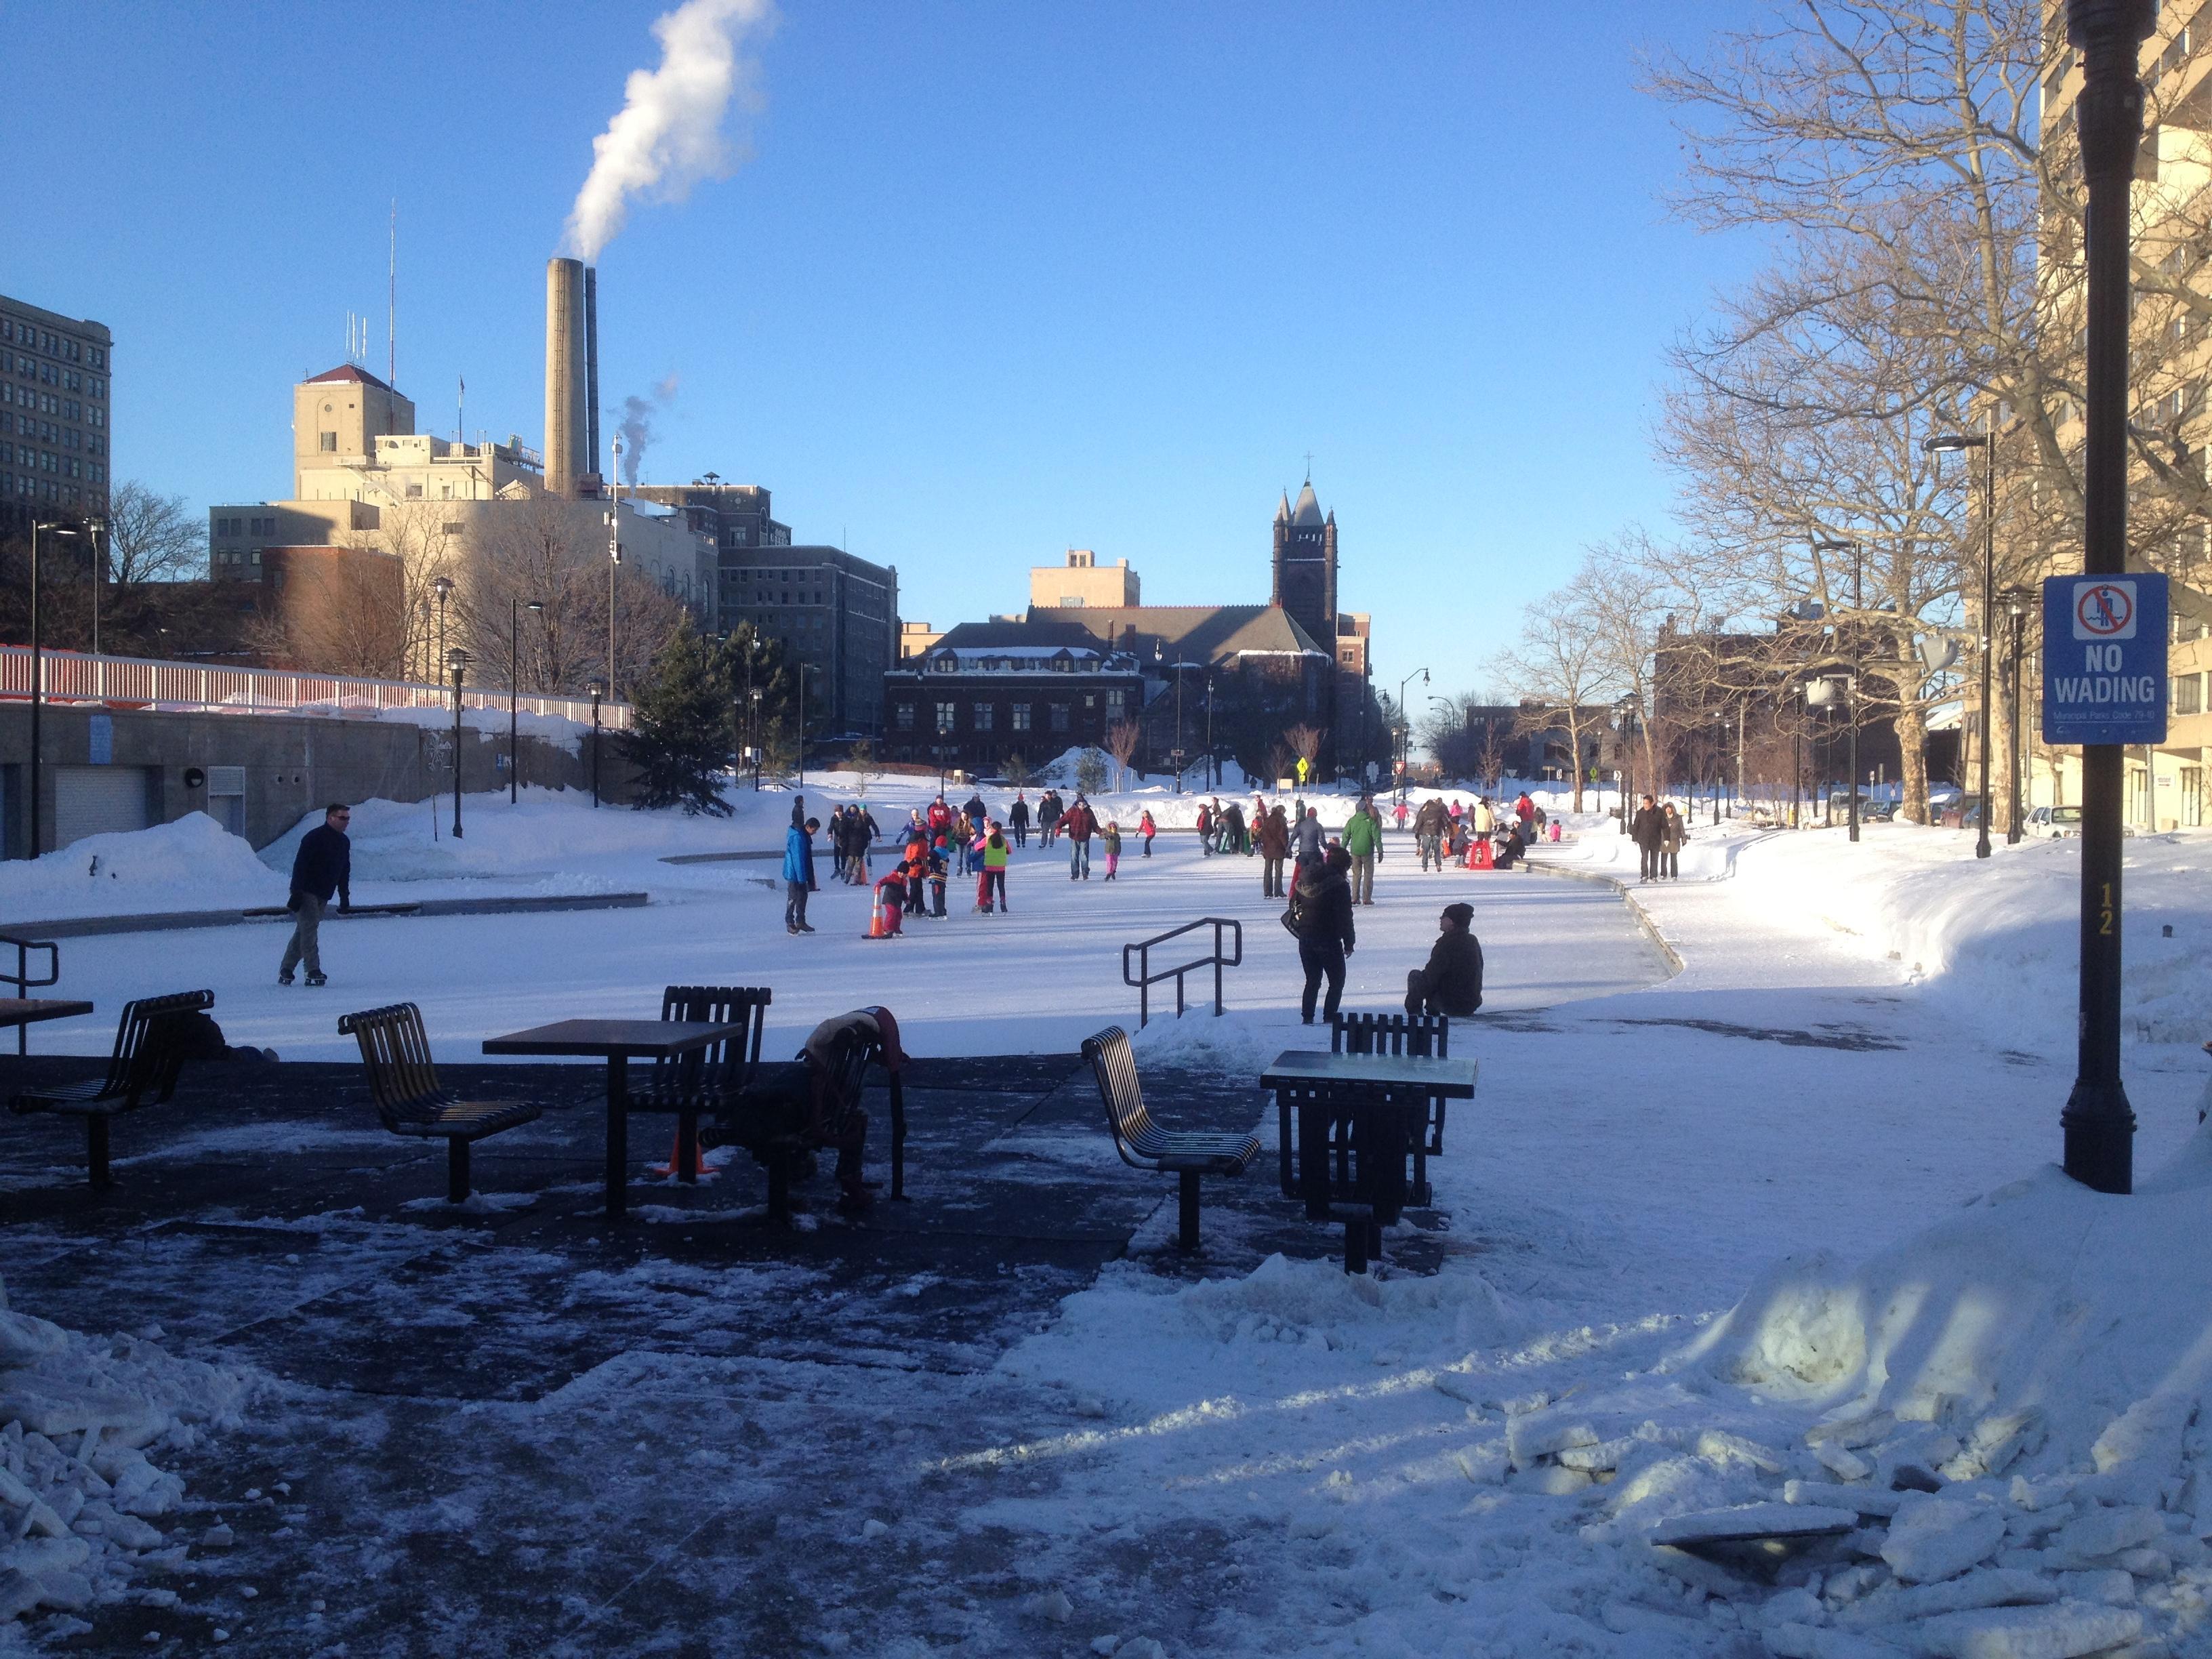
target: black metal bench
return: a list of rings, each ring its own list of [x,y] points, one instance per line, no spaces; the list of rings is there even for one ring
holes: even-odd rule
[[[1449,1016],[1340,1012],[1332,1018],[1332,1052],[1449,1058]],[[1410,1201],[1418,1207],[1430,1204],[1431,1194],[1425,1167],[1428,1157],[1443,1155],[1447,1102],[1442,1095],[1431,1097],[1425,1133],[1414,1139],[1412,1148],[1413,1168]]]
[[[665,988],[660,1015],[664,1021],[723,1024],[744,1028],[734,1036],[672,1059],[656,1060],[644,1083],[630,1085],[627,1097],[628,1111],[675,1113],[678,1121],[674,1169],[679,1182],[696,1183],[699,1168],[699,1127],[702,1118],[728,1110],[756,1076],[771,991],[766,988],[671,986]]]
[[[107,1072],[102,1079],[82,1084],[59,1085],[15,1096],[9,1108],[15,1114],[49,1113],[83,1116],[87,1121],[88,1182],[95,1188],[111,1186],[109,1123],[114,1116],[170,1100],[190,1047],[196,1019],[215,1003],[214,992],[205,989],[136,1000],[123,1008]]]
[[[448,1202],[462,1203],[471,1196],[470,1149],[473,1142],[540,1117],[543,1108],[532,1103],[466,1102],[457,1099],[440,1085],[416,1004],[404,1003],[345,1014],[338,1019],[338,1033],[356,1037],[372,1096],[383,1124],[392,1133],[419,1139],[446,1139],[448,1151]]]
[[[1188,1251],[1200,1245],[1200,1180],[1202,1175],[1240,1176],[1260,1154],[1258,1137],[1166,1132],[1152,1121],[1143,1102],[1139,1080],[1127,1033],[1115,1025],[1085,1040],[1081,1049],[1095,1076],[1117,1151],[1125,1163],[1137,1168],[1176,1174],[1179,1180],[1178,1244]]]
[[[869,1066],[884,1060],[884,1046],[855,1029],[838,1033],[819,1079],[821,1099],[827,1104],[818,1119],[812,1109],[816,1063],[805,1056],[764,1069],[700,1133],[701,1146],[736,1145],[749,1152],[768,1173],[768,1216],[776,1224],[788,1224],[792,1214],[791,1187],[819,1149],[838,1144],[853,1127],[853,1116],[860,1109]],[[886,1066],[890,1109],[891,1199],[903,1201],[903,1150],[907,1130],[902,1077]]]

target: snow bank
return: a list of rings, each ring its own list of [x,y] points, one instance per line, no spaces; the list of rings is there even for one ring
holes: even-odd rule
[[[143,1565],[179,1566],[186,1553],[164,1533],[183,1502],[183,1484],[147,1454],[189,1449],[210,1429],[230,1425],[248,1389],[246,1374],[171,1357],[155,1343],[160,1330],[94,1340],[8,1309],[0,1287],[0,1621],[12,1621],[45,1608],[69,1613],[121,1595],[132,1573]]]
[[[171,823],[143,830],[94,835],[33,860],[0,864],[0,916],[31,921],[107,914],[237,908],[283,902],[287,883],[265,866],[246,841],[228,832],[204,813],[193,812]]]
[[[1998,846],[1988,861],[1972,857],[1972,832],[1871,824],[1856,848],[1837,832],[1773,834],[1745,850],[1735,866],[1742,899],[1840,933],[1866,952],[1902,962],[1960,1013],[2031,1053],[2071,1036],[2076,1013],[2081,874],[2079,839]],[[2152,1042],[2201,1042],[2212,1022],[2205,991],[2212,969],[2212,833],[2189,831],[2129,838],[2125,844],[2124,1002],[2131,1036]]]

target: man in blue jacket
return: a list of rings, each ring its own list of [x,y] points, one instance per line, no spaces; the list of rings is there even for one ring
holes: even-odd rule
[[[295,853],[288,908],[295,914],[295,927],[280,963],[279,985],[292,985],[295,969],[304,962],[308,987],[319,987],[327,983],[319,962],[319,927],[334,892],[342,914],[349,908],[349,842],[345,832],[350,816],[347,805],[335,802],[327,807],[324,823],[303,835]]]
[[[787,830],[782,875],[787,885],[787,932],[793,935],[815,931],[805,921],[808,893],[815,888],[811,837],[818,828],[818,820],[808,817],[802,825],[795,823]]]

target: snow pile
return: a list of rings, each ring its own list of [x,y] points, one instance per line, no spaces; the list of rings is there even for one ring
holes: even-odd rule
[[[173,822],[142,830],[94,835],[32,860],[0,864],[0,917],[32,921],[107,914],[240,908],[283,902],[287,883],[265,866],[246,841],[230,834],[204,813],[194,811]]]
[[[1997,846],[1990,860],[1972,857],[1972,832],[1872,824],[1857,848],[1836,833],[1766,836],[1735,864],[1744,899],[1839,933],[1869,953],[1897,960],[1920,975],[1962,1016],[1992,1024],[2017,1047],[2037,1052],[2056,1034],[2071,1034],[2076,1010],[2081,890],[2079,839]],[[2148,1042],[2201,1042],[2209,1018],[2203,988],[2212,974],[2212,838],[2198,831],[2130,837],[2124,844],[2124,1000],[2130,1036]]]
[[[42,1608],[73,1612],[118,1596],[134,1570],[181,1565],[185,1547],[168,1544],[160,1524],[180,1510],[183,1483],[149,1459],[149,1451],[189,1449],[210,1429],[228,1425],[247,1389],[245,1374],[171,1357],[154,1343],[159,1331],[93,1340],[8,1309],[0,1290],[0,1621],[11,1621]]]

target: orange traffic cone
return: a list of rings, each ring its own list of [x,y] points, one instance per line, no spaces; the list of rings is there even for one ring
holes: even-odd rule
[[[679,1124],[669,1158],[665,1164],[650,1166],[652,1173],[663,1179],[673,1179],[678,1176],[680,1166],[682,1136]],[[703,1149],[698,1153],[697,1182],[704,1183],[717,1177],[719,1171],[708,1166]]]
[[[878,905],[871,905],[871,925],[868,932],[864,937],[869,939],[878,939],[886,937],[883,924],[882,907]]]

